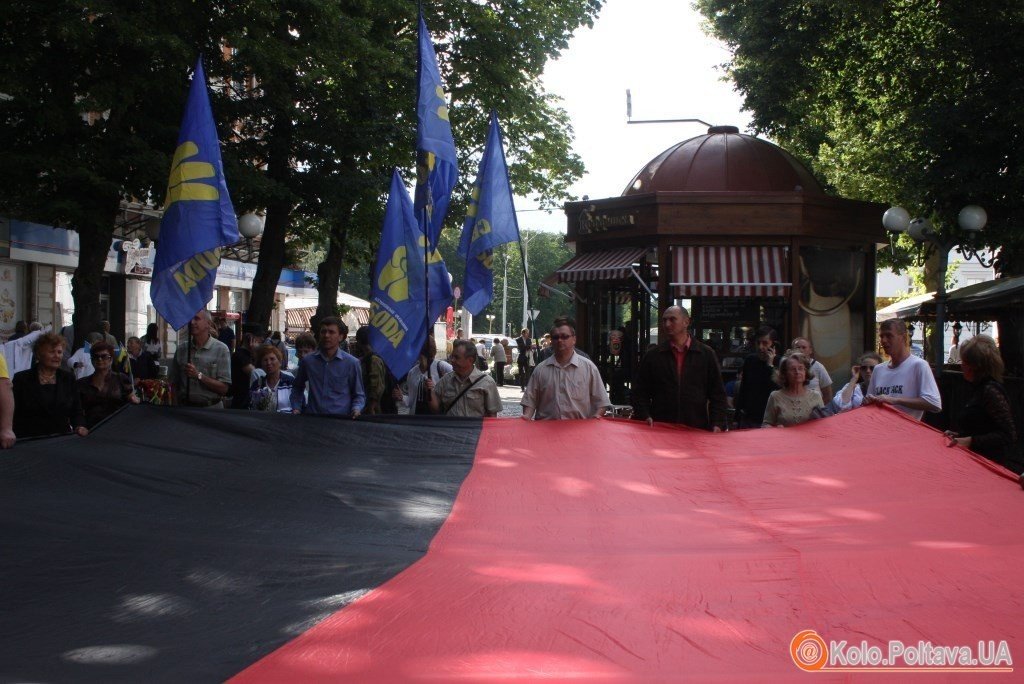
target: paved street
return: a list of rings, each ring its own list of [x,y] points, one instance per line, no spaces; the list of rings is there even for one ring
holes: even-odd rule
[[[506,383],[503,387],[499,386],[498,390],[502,400],[503,407],[498,417],[522,417],[522,410],[520,403],[522,393],[518,385]]]

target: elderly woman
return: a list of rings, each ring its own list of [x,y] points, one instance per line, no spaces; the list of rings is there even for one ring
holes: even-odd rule
[[[91,360],[94,370],[92,374],[77,381],[78,390],[87,428],[92,429],[101,421],[115,412],[127,403],[139,404],[139,399],[132,390],[131,381],[127,375],[114,371],[115,349],[104,341],[91,346],[90,351]]]
[[[14,431],[20,438],[75,433],[81,436],[87,435],[88,431],[74,375],[61,367],[65,345],[64,337],[55,333],[45,333],[35,341],[33,352],[36,363],[32,368],[16,373],[12,381],[15,404]]]
[[[786,427],[800,424],[811,419],[814,409],[823,407],[821,394],[816,390],[809,389],[811,360],[808,356],[791,350],[782,360],[779,368],[775,373],[774,381],[782,388],[771,393],[765,409],[762,427]]]
[[[964,380],[970,384],[971,390],[968,400],[958,418],[958,431],[945,433],[949,440],[948,446],[960,445],[1000,463],[1006,463],[1016,440],[1016,430],[1009,400],[1001,383],[1004,370],[1004,365],[995,341],[987,335],[977,335],[960,346],[960,362]]]
[[[256,364],[259,368],[252,373],[249,409],[257,411],[291,413],[290,396],[295,377],[289,372],[282,370],[285,356],[280,348],[273,344],[264,344],[256,352]]]

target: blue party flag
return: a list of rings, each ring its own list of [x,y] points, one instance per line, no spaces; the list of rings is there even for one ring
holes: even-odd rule
[[[473,191],[459,247],[459,254],[466,259],[466,273],[464,287],[464,307],[474,315],[478,315],[493,299],[493,251],[498,245],[520,241],[519,231],[504,152],[501,131],[496,113],[492,112],[490,128]]]
[[[386,206],[371,291],[370,340],[373,349],[397,378],[405,375],[415,362],[428,333],[428,324],[446,309],[451,299],[450,278],[438,250],[431,250],[428,268],[424,271],[425,238],[417,223],[412,203],[399,173],[395,168]],[[425,280],[429,285],[431,308],[430,317],[424,314]]]
[[[458,179],[457,156],[444,91],[433,45],[426,25],[421,14],[419,20],[419,62],[417,112],[417,182],[415,194],[415,213],[421,229],[428,238],[428,243],[432,250],[437,246],[453,189]]]
[[[237,219],[228,192],[201,59],[197,62],[171,167],[151,286],[151,297],[155,307],[175,330],[184,327],[212,298],[214,283],[221,258],[221,248],[239,242]]]

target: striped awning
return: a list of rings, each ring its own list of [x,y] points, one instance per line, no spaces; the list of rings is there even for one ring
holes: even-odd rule
[[[677,246],[672,248],[673,271],[671,284],[677,297],[775,297],[787,295],[787,288],[791,287],[788,259],[788,248],[783,246],[709,246],[691,247]]]
[[[316,311],[316,306],[311,307],[303,307],[290,309],[286,310],[287,330],[297,332],[311,330],[310,320]],[[349,313],[353,316],[358,326],[367,325],[369,322],[369,309],[360,307],[351,307]],[[346,320],[346,324],[351,324],[351,320]]]
[[[632,264],[640,261],[649,249],[642,247],[591,252],[575,256],[556,270],[558,282],[574,282],[604,280],[617,280],[630,277]]]

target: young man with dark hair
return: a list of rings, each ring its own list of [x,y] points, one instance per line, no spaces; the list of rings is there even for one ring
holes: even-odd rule
[[[760,428],[770,394],[778,388],[773,379],[773,375],[776,369],[777,352],[776,348],[777,332],[769,326],[762,326],[755,334],[756,353],[746,356],[741,372],[743,380],[734,403],[740,428]]]
[[[348,328],[338,317],[326,317],[320,321],[319,350],[304,357],[296,370],[291,399],[293,413],[301,413],[358,417],[364,409],[366,399],[361,378],[360,362],[354,357],[340,349],[341,342],[347,337]],[[308,403],[303,397],[308,384]]]

